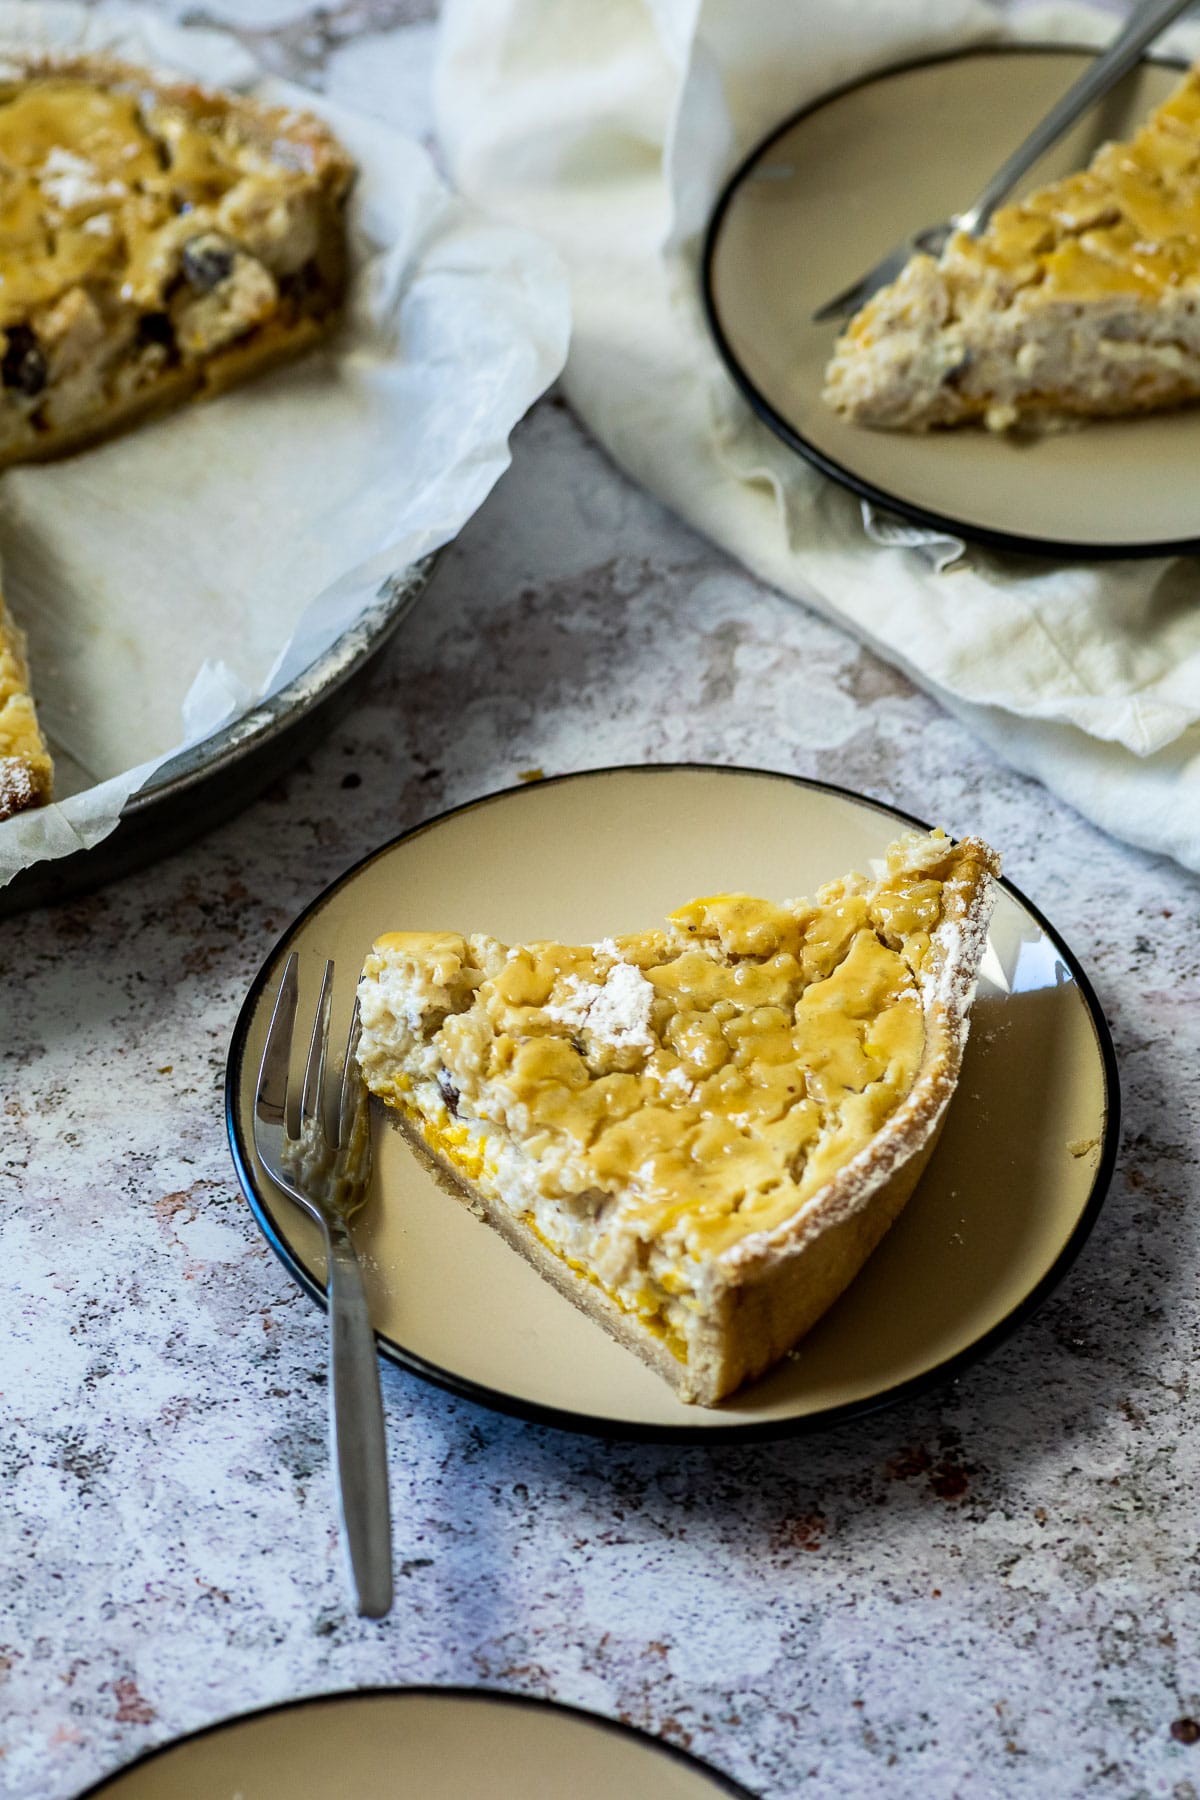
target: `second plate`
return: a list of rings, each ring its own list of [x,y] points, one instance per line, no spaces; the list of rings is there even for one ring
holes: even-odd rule
[[[1194,476],[1200,433],[1200,410],[1191,409],[1133,419],[1090,422],[1076,430],[1023,439],[973,428],[918,434],[870,429],[843,421],[821,399],[825,371],[840,325],[812,322],[812,310],[861,274],[909,231],[943,219],[965,204],[1090,62],[1092,52],[1057,48],[1012,47],[968,52],[893,69],[831,94],[780,126],[736,171],[713,214],[704,261],[705,301],[716,343],[732,375],[761,418],[800,454],[862,496],[931,527],[1026,551],[1094,556],[1154,555],[1200,549],[1200,510]],[[1127,136],[1179,81],[1175,65],[1144,63],[1047,155],[1024,183],[1025,191],[1087,163],[1101,141]]]
[[[713,1439],[780,1435],[874,1408],[955,1374],[1021,1320],[1069,1265],[1098,1209],[1112,1169],[1119,1115],[1115,1063],[1107,1028],[1076,959],[1028,903],[1004,882],[995,911],[960,1085],[936,1153],[913,1199],[859,1277],[791,1358],[714,1410],[683,1405],[655,1374],[548,1285],[490,1229],[435,1183],[397,1132],[378,1121],[373,1191],[356,1230],[381,1352],[436,1382],[485,1404],[564,1427],[630,1437]],[[912,820],[855,795],[786,776],[731,768],[679,766],[599,770],[510,790],[450,812],[388,844],[344,875],[297,920],[264,963],[235,1028],[226,1083],[230,1141],[243,1188],[266,1237],[307,1292],[323,1299],[324,1267],[317,1229],[271,1183],[252,1149],[253,1092],[274,993],[287,954],[299,953],[302,1009],[313,1005],[326,957],[340,972],[334,1042],[347,1031],[355,976],[374,937],[393,929],[481,930],[511,941],[550,936],[583,943],[652,925],[693,895],[735,889],[781,898],[809,891],[850,868],[863,868]]]

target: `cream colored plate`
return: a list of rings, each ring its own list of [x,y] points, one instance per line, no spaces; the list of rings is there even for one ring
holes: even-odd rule
[[[564,1800],[711,1800],[720,1793],[749,1797],[745,1789],[663,1743],[605,1719],[549,1703],[481,1690],[412,1688],[329,1695],[230,1720],[159,1750],[88,1790],[84,1800],[281,1800],[519,1800]]]
[[[716,1410],[684,1406],[651,1370],[552,1289],[493,1232],[433,1181],[384,1117],[377,1121],[374,1190],[356,1235],[366,1261],[373,1319],[386,1353],[483,1402],[579,1428],[662,1437],[676,1431],[773,1435],[876,1403],[955,1369],[1021,1315],[1078,1246],[1108,1181],[1117,1128],[1117,1088],[1108,1032],[1071,956],[1013,891],[999,900],[962,1078],[935,1158],[907,1210],[856,1282],[790,1361]],[[270,1241],[311,1292],[324,1280],[317,1231],[269,1182],[252,1151],[252,1097],[272,999],[287,952],[299,952],[302,1012],[312,1008],[326,957],[338,964],[338,1034],[348,1026],[355,975],[373,938],[389,929],[483,930],[509,941],[545,937],[586,942],[652,925],[693,895],[733,889],[784,899],[869,862],[909,821],[865,800],[788,777],[733,769],[680,767],[605,770],[512,790],[448,814],[384,848],[329,888],[272,952],[247,1001],[230,1049],[230,1136],[243,1184]]]
[[[1006,49],[968,53],[887,72],[827,99],[783,127],[751,156],[732,180],[715,215],[705,263],[710,322],[732,373],[760,415],[799,451],[865,496],[928,522],[1028,549],[1133,555],[1195,546],[1200,536],[1200,495],[1194,474],[1200,447],[1200,409],[1094,424],[1025,441],[972,428],[922,435],[876,431],[842,422],[821,400],[822,377],[840,325],[812,323],[811,311],[860,275],[912,229],[941,220],[965,204],[1088,63],[1091,53],[1050,49]],[[1145,63],[1031,172],[1023,191],[1086,164],[1100,141],[1128,134],[1177,83],[1178,68]]]

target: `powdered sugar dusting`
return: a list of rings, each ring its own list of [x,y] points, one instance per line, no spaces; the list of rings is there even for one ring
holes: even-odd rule
[[[27,762],[22,757],[0,757],[0,820],[35,805],[39,797],[38,790]]]
[[[668,1071],[663,1077],[660,1083],[660,1096],[668,1100],[689,1101],[697,1096],[697,1085],[690,1079],[682,1066],[676,1066]]]
[[[39,174],[39,183],[43,193],[56,205],[65,211],[103,199],[120,197],[128,190],[118,181],[105,182],[99,179],[95,165],[57,144],[48,152]]]

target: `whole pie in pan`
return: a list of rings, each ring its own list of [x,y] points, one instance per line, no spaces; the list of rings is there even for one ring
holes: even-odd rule
[[[932,1152],[957,1080],[999,861],[984,842],[936,833],[901,837],[872,877],[852,874],[821,889],[815,899],[778,904],[736,893],[694,900],[670,916],[664,927],[579,946],[543,941],[509,947],[488,936],[398,931],[380,938],[367,958],[359,988],[362,1066],[369,1089],[394,1110],[407,1137],[438,1174],[555,1285],[664,1376],[684,1400],[711,1405],[790,1351],[850,1282],[910,1196]]]
[[[314,342],[337,318],[346,279],[344,204],[354,168],[327,126],[305,113],[261,105],[99,58],[5,63],[0,86],[0,468],[69,452],[189,396],[216,393]]]
[[[1069,416],[1130,414],[1179,405],[1200,397],[1200,74],[1193,70],[1130,141],[1103,145],[1089,167],[998,211],[979,238],[956,232],[938,260],[920,253],[855,315],[836,347],[826,375],[825,400],[848,419],[871,426],[918,430],[980,421],[994,429],[1057,422]]]

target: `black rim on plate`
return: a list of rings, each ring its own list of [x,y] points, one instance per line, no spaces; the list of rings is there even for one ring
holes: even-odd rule
[[[600,1730],[637,1741],[649,1750],[688,1767],[708,1780],[713,1787],[741,1800],[757,1800],[750,1790],[689,1752],[640,1729],[583,1708],[549,1699],[490,1687],[466,1687],[459,1685],[416,1684],[376,1686],[321,1693],[289,1700],[227,1717],[154,1747],[80,1791],[75,1800],[89,1800],[103,1795],[133,1773],[184,1746],[258,1719],[346,1701],[416,1697],[499,1704],[519,1709],[568,1714]]]
[[[147,783],[128,798],[113,830],[96,844],[29,865],[0,890],[0,919],[40,905],[54,905],[125,877],[172,854],[232,816],[296,761],[303,749],[331,727],[423,595],[441,552],[435,551],[385,581],[359,618],[285,686],[194,745],[170,757]]]
[[[829,90],[782,121],[738,164],[721,192],[708,225],[701,260],[702,302],[711,336],[731,378],[758,417],[795,452],[850,491],[880,507],[929,528],[1007,551],[1050,557],[1076,556],[1096,560],[1196,554],[1200,549],[1200,536],[1114,545],[1026,535],[958,520],[904,499],[876,486],[819,448],[782,415],[745,370],[722,325],[714,289],[714,270],[724,220],[742,185],[779,139],[808,117],[852,93],[912,70],[979,57],[1026,55],[1096,56],[1096,46],[1021,43],[975,46],[941,54],[904,60]],[[1155,56],[1141,59],[1182,72],[1188,65],[1176,58]]]
[[[1104,1074],[1104,1120],[1101,1150],[1086,1203],[1051,1266],[1010,1312],[972,1343],[924,1373],[863,1398],[802,1415],[721,1425],[654,1424],[570,1411],[517,1397],[445,1369],[377,1332],[377,1349],[386,1359],[445,1390],[499,1412],[568,1431],[620,1441],[713,1443],[780,1439],[834,1426],[940,1388],[992,1351],[1032,1315],[1072,1266],[1098,1218],[1115,1166],[1120,1137],[1120,1086],[1115,1050],[1106,1019],[1082,965],[1051,924],[1014,884],[1001,876],[998,884],[1043,930],[1072,977],[1087,1010]],[[682,762],[607,766],[568,773],[496,791],[448,809],[392,838],[350,867],[298,914],[263,962],[238,1016],[228,1055],[225,1094],[227,1132],[238,1181],[265,1238],[298,1284],[323,1308],[327,1296],[279,1232],[256,1187],[250,1148],[242,1136],[239,1111],[248,1034],[263,989],[274,979],[291,944],[305,923],[373,861],[451,818],[502,799],[548,786],[600,776],[672,772],[724,773],[768,778],[848,800],[901,824],[927,832],[932,827],[914,815],[841,786],[780,771],[736,765]]]

